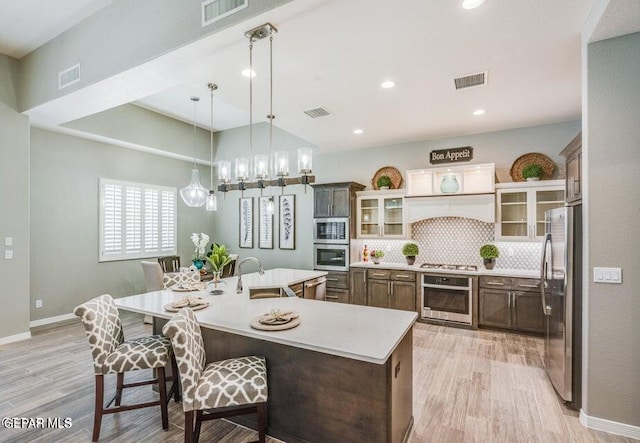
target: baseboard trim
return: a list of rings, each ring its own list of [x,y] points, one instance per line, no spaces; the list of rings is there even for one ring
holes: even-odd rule
[[[589,416],[581,409],[579,418],[582,425],[588,428],[622,436],[635,439],[640,439],[640,427],[618,422],[616,422],[596,417]]]
[[[24,333],[18,334],[10,336],[4,337],[0,337],[0,345],[3,345],[15,342],[20,341],[26,340],[31,338],[31,334],[30,332],[26,332]]]
[[[68,320],[75,318],[75,314],[69,313],[53,317],[46,318],[38,320],[30,321],[29,325],[31,329],[32,328],[37,327]]]

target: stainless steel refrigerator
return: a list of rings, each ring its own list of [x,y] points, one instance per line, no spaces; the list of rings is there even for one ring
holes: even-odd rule
[[[579,410],[581,405],[582,315],[582,206],[579,204],[550,210],[545,213],[545,238],[543,247],[541,267],[541,301],[546,320],[545,359],[545,369],[556,391],[570,407]]]

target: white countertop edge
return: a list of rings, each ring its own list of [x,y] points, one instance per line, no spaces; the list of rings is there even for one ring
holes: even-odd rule
[[[518,277],[523,278],[540,278],[540,272],[537,270],[531,270],[509,269],[495,268],[491,270],[480,268],[476,271],[451,270],[431,269],[420,268],[419,264],[409,265],[405,263],[382,262],[379,264],[368,263],[362,262],[350,263],[351,268],[384,269],[413,271],[423,273],[438,273],[453,274],[470,275],[493,276]]]

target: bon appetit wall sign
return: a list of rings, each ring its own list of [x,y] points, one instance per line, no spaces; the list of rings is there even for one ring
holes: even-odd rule
[[[438,150],[434,150],[430,152],[429,157],[430,164],[453,163],[466,162],[473,159],[473,148],[469,146],[461,147]]]

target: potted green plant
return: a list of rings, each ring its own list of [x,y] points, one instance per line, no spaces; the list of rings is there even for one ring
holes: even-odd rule
[[[418,255],[419,251],[418,245],[414,243],[407,243],[405,244],[404,244],[402,249],[402,253],[405,257],[408,265],[413,265],[415,261],[416,256]]]
[[[222,293],[223,291],[217,289],[217,285],[220,281],[220,278],[223,268],[233,261],[229,254],[227,248],[223,245],[219,245],[214,242],[211,246],[211,251],[207,254],[206,259],[210,266],[213,273],[213,278],[212,282],[214,285],[214,290],[210,291],[213,294]]]
[[[480,255],[483,260],[485,268],[490,270],[494,268],[495,263],[495,259],[499,257],[499,251],[496,245],[490,244],[486,244],[480,247]]]
[[[380,250],[372,250],[370,253],[371,258],[374,264],[379,264],[382,257],[384,257],[384,251]]]
[[[378,178],[376,183],[379,190],[380,189],[388,189],[392,186],[392,182],[390,178],[385,175],[383,175]]]
[[[544,172],[543,167],[538,164],[532,163],[524,167],[522,173],[523,178],[528,181],[535,181],[539,180],[542,176]]]

